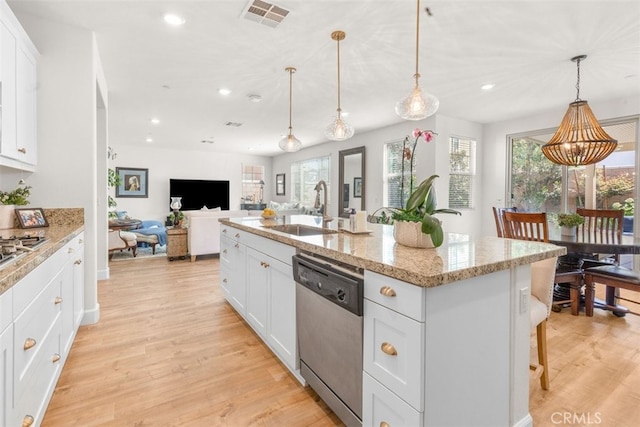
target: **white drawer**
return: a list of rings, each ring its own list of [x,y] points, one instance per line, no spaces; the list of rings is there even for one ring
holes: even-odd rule
[[[59,273],[20,315],[15,319],[14,344],[14,371],[17,376],[14,381],[18,382],[23,377],[27,368],[37,354],[41,352],[44,342],[54,323],[60,315],[61,311],[62,302],[58,299],[61,294],[61,280],[62,274]],[[34,340],[35,341],[30,348],[24,349],[28,340]]]
[[[20,314],[36,297],[56,274],[65,266],[68,256],[65,251],[58,250],[41,264],[16,284],[13,288],[13,311],[15,317]]]
[[[363,376],[363,426],[380,426],[399,427],[403,426],[410,427],[417,427],[423,425],[423,413],[415,410],[407,403],[394,394],[365,372]]]
[[[225,225],[221,225],[221,229],[220,234],[223,237],[227,237],[232,240],[238,242],[245,240],[248,233],[232,227]]]
[[[367,270],[365,272],[365,298],[378,303],[390,309],[403,314],[421,322],[425,322],[425,317],[424,288],[403,282],[399,280]]]
[[[34,425],[40,424],[47,406],[49,399],[62,368],[62,357],[60,357],[60,323],[59,319],[52,325],[51,332],[42,343],[38,353],[20,378],[15,378],[15,386],[14,390],[16,425],[20,425],[25,416],[32,416],[35,420]]]
[[[229,262],[231,249],[233,245],[237,245],[238,243],[231,239],[225,236],[221,236],[220,241],[220,263],[221,268],[224,262]]]
[[[296,254],[296,249],[292,246],[282,243],[263,237],[252,234],[248,234],[244,242],[248,246],[272,258],[276,259],[289,266],[292,266],[292,257]]]
[[[424,354],[425,324],[421,323],[365,299],[364,304],[364,325],[363,358],[364,370],[419,411],[423,411],[424,381]]]

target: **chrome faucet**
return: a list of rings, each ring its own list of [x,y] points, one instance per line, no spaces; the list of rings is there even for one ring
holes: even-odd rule
[[[323,200],[324,202],[322,206],[322,214],[323,228],[327,227],[329,222],[330,222],[334,219],[327,214],[327,186],[325,180],[320,180],[316,185],[314,189],[316,192],[316,197],[314,207],[315,209],[319,209],[321,207],[320,200],[320,191],[323,190]]]

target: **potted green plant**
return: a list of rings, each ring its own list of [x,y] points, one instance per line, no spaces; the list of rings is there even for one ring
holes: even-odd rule
[[[448,209],[437,209],[435,191],[433,191],[433,184],[438,175],[433,175],[420,183],[416,189],[410,195],[404,208],[383,208],[389,212],[394,226],[394,237],[397,242],[406,246],[419,247],[438,247],[442,245],[444,237],[441,221],[434,216],[443,213],[461,215],[459,211]]]
[[[177,220],[176,218],[176,214],[173,212],[169,214],[168,218],[170,222],[174,225],[174,227],[180,228],[181,227],[185,217],[183,213],[184,212],[178,211],[177,216]]]
[[[583,224],[585,220],[584,217],[576,213],[558,213],[556,216],[556,220],[557,224],[561,227],[561,234],[568,236],[574,236],[576,231],[576,227]]]
[[[32,186],[24,186],[20,185],[15,189],[11,191],[0,191],[0,229],[5,229],[14,228],[15,222],[15,206],[23,206],[29,204],[29,198]]]

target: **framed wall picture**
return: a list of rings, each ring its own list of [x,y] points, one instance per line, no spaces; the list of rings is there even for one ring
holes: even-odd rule
[[[358,198],[362,197],[362,178],[360,177],[354,177],[353,192],[354,190],[354,198]]]
[[[285,195],[285,175],[284,173],[282,174],[277,174],[276,177],[276,195]]]
[[[48,227],[49,225],[42,208],[16,208],[15,212],[21,228],[29,228],[44,227]]]
[[[131,197],[148,198],[148,169],[116,167],[116,174],[118,175],[120,183],[116,188],[116,197]]]

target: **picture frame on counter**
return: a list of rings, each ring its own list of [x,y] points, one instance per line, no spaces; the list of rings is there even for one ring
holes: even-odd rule
[[[48,227],[49,225],[43,210],[42,208],[16,208],[15,211],[20,227],[24,229],[29,228]]]
[[[119,178],[119,184],[116,188],[116,197],[121,198],[129,197],[130,198],[148,198],[148,169],[134,168],[116,167],[116,173]]]

